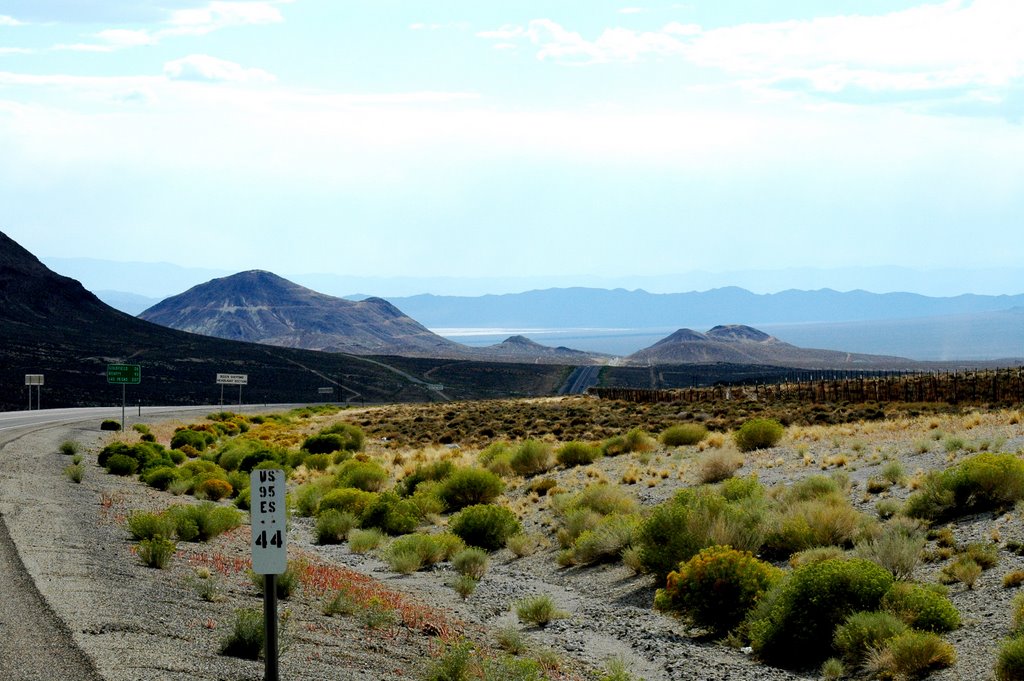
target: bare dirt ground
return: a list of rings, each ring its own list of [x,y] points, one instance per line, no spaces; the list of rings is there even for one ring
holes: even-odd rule
[[[814,670],[802,674],[762,666],[742,651],[711,640],[679,620],[653,611],[654,579],[618,565],[564,568],[557,565],[550,500],[530,493],[524,480],[511,480],[504,500],[547,545],[532,555],[517,559],[507,548],[494,554],[488,571],[474,593],[463,601],[448,584],[454,573],[447,563],[405,577],[392,572],[377,555],[352,553],[346,545],[322,547],[312,543],[312,520],[294,517],[289,534],[290,556],[304,556],[311,567],[297,595],[281,604],[288,614],[283,636],[287,647],[281,658],[282,679],[417,679],[445,638],[464,636],[493,651],[495,631],[512,626],[527,637],[530,649],[551,663],[554,678],[588,679],[612,657],[622,660],[635,678],[659,681],[690,679],[759,680],[817,678]],[[259,608],[262,600],[245,571],[249,529],[247,524],[206,544],[178,544],[178,553],[165,571],[143,567],[125,529],[125,517],[134,510],[158,510],[192,500],[152,490],[135,480],[106,475],[94,458],[105,437],[90,423],[88,427],[43,429],[4,445],[0,482],[0,509],[20,560],[54,613],[103,679],[262,679],[262,663],[225,657],[218,652],[239,607]],[[865,483],[888,461],[900,460],[910,475],[951,464],[983,445],[1012,453],[1024,450],[1024,428],[1017,412],[903,419],[841,426],[790,427],[780,446],[745,456],[737,475],[756,473],[765,485],[783,484],[817,472],[843,470],[852,478],[851,499],[867,513],[881,497],[905,498],[911,490],[898,486],[880,494],[868,494]],[[948,637],[959,655],[955,666],[931,677],[940,680],[990,678],[998,640],[1009,632],[1012,590],[1001,587],[1002,574],[1024,567],[1024,558],[1002,549],[998,566],[985,572],[972,590],[953,584],[949,596],[962,614],[963,626]],[[571,490],[601,479],[626,485],[646,508],[697,481],[702,458],[715,450],[686,447],[604,459],[589,467],[550,471],[560,488]],[[338,584],[352,585],[395,609],[392,622],[373,627],[364,613],[328,617],[321,607]],[[991,541],[1003,548],[1008,540],[1024,540],[1021,513],[970,517],[952,526],[957,541]],[[542,629],[520,625],[509,607],[521,596],[546,593],[569,615]],[[469,461],[474,450],[372,443],[368,452],[385,460],[448,457]],[[69,460],[56,451],[66,438],[83,444],[87,471],[81,485],[72,484],[62,473]],[[919,566],[916,579],[934,582],[941,563]],[[956,434],[966,442],[963,450],[946,452],[941,438]],[[352,410],[339,418],[373,418]],[[204,600],[200,592],[216,592],[217,600]],[[314,432],[323,422],[311,421],[305,431]],[[170,425],[158,429],[158,438],[170,432]]]

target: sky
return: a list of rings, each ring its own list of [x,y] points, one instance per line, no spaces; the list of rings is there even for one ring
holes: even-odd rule
[[[374,277],[589,282],[600,276],[679,278],[694,272],[866,271],[858,286],[872,291],[871,268],[909,268],[938,279],[951,269],[1020,272],[1024,246],[1024,5],[1018,0],[778,0],[692,0],[681,2],[405,0],[0,0],[0,229],[40,257],[174,263],[186,267]],[[1024,281],[1009,275],[1002,293],[1024,292]]]

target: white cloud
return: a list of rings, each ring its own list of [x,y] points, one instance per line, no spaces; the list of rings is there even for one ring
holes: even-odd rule
[[[194,54],[183,58],[167,62],[164,66],[164,75],[173,80],[182,80],[208,82],[224,82],[247,83],[272,82],[276,79],[272,74],[261,69],[244,67],[237,63],[220,59],[208,55]]]
[[[156,44],[157,39],[147,31],[143,30],[115,29],[103,30],[94,35],[108,45],[114,48],[132,47],[150,45]]]
[[[173,12],[169,21],[171,27],[160,32],[165,35],[204,35],[222,28],[233,26],[274,24],[283,22],[284,18],[274,2],[226,2],[217,0],[202,8],[184,9]]]
[[[641,31],[617,27],[606,29],[595,38],[589,38],[549,19],[535,19],[526,26],[507,26],[477,34],[505,45],[516,40],[534,45],[538,59],[574,64],[592,64],[631,61],[672,56],[740,78],[760,80],[761,85],[802,83],[812,91],[835,92],[848,88],[882,92],[906,90],[924,92],[963,88],[1006,88],[1024,77],[1024,4],[1016,0],[951,0],[875,16],[842,16],[768,23],[753,23],[706,30],[695,24],[670,23],[655,31]]]
[[[7,54],[29,54],[33,53],[33,50],[28,48],[8,47],[0,47],[0,55]]]
[[[4,15],[0,15],[0,26],[20,26],[24,23],[10,16]]]

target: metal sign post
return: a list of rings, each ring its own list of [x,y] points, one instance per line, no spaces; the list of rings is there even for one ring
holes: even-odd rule
[[[221,405],[223,405],[223,399],[224,385],[239,385],[239,390],[238,405],[241,406],[242,402],[242,386],[247,384],[247,374],[238,374],[218,373],[216,382],[221,386]]]
[[[265,681],[279,681],[278,660],[279,655],[276,577],[287,569],[287,548],[285,492],[285,472],[279,469],[256,469],[250,473],[250,508],[252,535],[251,544],[253,572],[264,575]]]
[[[25,374],[25,384],[28,388],[28,409],[32,411],[32,386],[37,386],[36,390],[37,392],[37,409],[41,409],[41,388],[44,383],[44,374]]]
[[[122,412],[121,429],[123,433],[126,429],[125,415],[126,395],[126,385],[131,384],[135,385],[141,382],[141,365],[116,364],[107,365],[107,379],[109,384],[122,384]]]

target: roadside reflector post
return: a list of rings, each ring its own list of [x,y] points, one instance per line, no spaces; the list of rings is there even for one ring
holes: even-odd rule
[[[265,681],[279,681],[279,659],[277,596],[276,591],[277,576],[287,569],[287,548],[285,490],[285,472],[279,469],[256,469],[250,473],[250,510],[252,534],[251,547],[253,572],[264,576]]]

